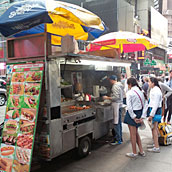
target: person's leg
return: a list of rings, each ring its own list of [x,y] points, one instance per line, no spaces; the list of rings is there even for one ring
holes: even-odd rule
[[[119,124],[114,124],[114,126],[115,136],[114,141],[120,141],[119,127]]]
[[[136,141],[139,148],[140,153],[143,154],[143,149],[140,136],[138,132],[138,129],[136,127]]]
[[[132,147],[132,150],[134,154],[137,154],[136,145],[136,127],[129,125],[128,125],[130,133],[130,139]]]
[[[167,122],[170,123],[172,112],[172,102],[169,106],[169,110]]]
[[[158,137],[158,122],[154,122],[154,126],[152,130],[153,138],[155,146],[155,148],[159,148]]]
[[[167,121],[166,120],[166,117],[168,112],[168,108],[166,108],[164,113],[163,122]]]
[[[123,104],[127,105],[126,104],[126,98],[123,98]]]
[[[116,134],[115,139],[116,141],[121,142],[122,140],[122,130],[121,117],[121,112],[122,112],[120,108],[119,111],[119,115],[118,124],[114,124],[114,129]]]
[[[123,142],[122,135],[122,109],[120,107],[119,112],[119,123],[120,137],[120,141]]]

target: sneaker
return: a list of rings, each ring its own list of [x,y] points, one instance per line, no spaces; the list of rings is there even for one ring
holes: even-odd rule
[[[120,141],[112,141],[114,142],[109,143],[114,146],[115,145],[119,145],[123,143]]]
[[[131,158],[135,158],[139,155],[138,154],[130,153],[126,153],[126,156]]]
[[[138,152],[138,156],[139,155],[143,157],[147,156],[146,155],[146,154],[143,150],[143,153]]]
[[[160,153],[160,148],[153,147],[152,149],[148,149],[149,152]]]
[[[152,148],[156,146],[153,144],[151,145],[147,145],[147,148]]]

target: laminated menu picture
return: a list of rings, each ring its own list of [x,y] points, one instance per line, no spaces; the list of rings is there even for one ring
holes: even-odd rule
[[[39,107],[40,96],[41,92],[43,72],[44,67],[43,63],[28,63],[26,64],[17,64],[13,66],[13,68],[10,87],[5,117],[3,130],[2,133],[2,137],[0,145],[0,171],[7,172],[28,172],[30,171],[34,142],[35,132],[35,128],[37,120],[37,116]]]
[[[24,97],[23,96],[15,95],[10,95],[9,98],[8,102],[7,107],[16,107],[20,108],[22,103],[24,99]]]
[[[21,111],[21,119],[26,120],[30,120],[28,121],[34,122],[34,121],[36,117],[36,111],[37,113],[36,109],[32,109],[22,108]]]
[[[23,108],[31,108],[36,109],[38,107],[39,103],[38,96],[24,96],[24,101],[22,107]]]
[[[26,73],[26,82],[40,82],[41,81],[42,71],[30,71]]]
[[[40,92],[40,84],[38,83],[26,83],[25,85],[25,89],[24,94],[27,95],[37,95],[38,96]]]
[[[23,134],[19,134],[17,137],[17,146],[22,148],[31,149],[32,149],[33,137],[33,135]]]
[[[14,154],[15,147],[11,145],[7,145],[2,143],[1,145],[0,152],[1,157],[6,158],[13,158],[13,154]]]
[[[20,123],[20,133],[24,134],[33,135],[35,126],[35,122],[30,122],[27,120],[23,120],[21,119],[19,123]]]
[[[12,95],[23,95],[24,93],[24,84],[22,83],[13,83],[11,84],[10,93]]]
[[[4,131],[2,137],[2,143],[6,144],[7,145],[14,145],[15,146],[17,138],[17,133],[12,134],[8,134],[8,133]]]
[[[5,120],[6,119],[12,119],[19,120],[20,116],[21,113],[19,108],[9,107],[7,107],[6,112]]]
[[[11,81],[14,82],[24,82],[25,81],[25,77],[24,72],[16,72],[12,74],[12,78]]]
[[[12,172],[19,172],[23,171],[24,172],[28,172],[29,170],[29,166],[31,154],[31,150],[30,149],[26,149],[18,147],[16,147],[14,161],[12,169]]]
[[[5,158],[0,157],[0,170],[7,172],[11,172],[12,170],[13,159]]]
[[[3,132],[6,132],[8,134],[13,134],[17,133],[18,127],[18,122],[15,120],[5,120],[4,128]]]

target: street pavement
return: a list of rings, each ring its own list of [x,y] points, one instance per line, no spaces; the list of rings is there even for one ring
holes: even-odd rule
[[[132,159],[125,156],[126,152],[131,152],[131,146],[129,138],[129,133],[127,125],[123,124],[123,138],[124,142],[120,145],[112,146],[106,141],[112,139],[112,136],[107,136],[98,140],[94,142],[92,147],[92,151],[89,156],[80,160],[76,158],[74,150],[54,159],[50,162],[41,162],[41,168],[37,170],[34,170],[34,172],[74,172],[161,172],[163,171],[168,172],[172,172],[172,145],[168,146],[161,146],[161,153],[151,153],[146,151],[146,145],[152,143],[151,135],[151,131],[146,120],[146,129],[139,131],[141,136],[144,149],[146,153],[146,157],[140,157]],[[0,109],[0,123],[2,123],[4,119],[6,106],[2,106]]]
[[[146,121],[147,126],[145,130],[140,130],[143,146],[146,153],[146,157],[140,157],[132,159],[125,156],[126,152],[131,152],[131,145],[129,139],[129,132],[127,126],[123,123],[123,136],[124,142],[120,145],[112,146],[106,142],[109,137],[106,137],[96,141],[93,145],[92,151],[90,155],[83,159],[78,160],[73,157],[75,157],[73,152],[64,155],[54,159],[50,162],[42,163],[42,168],[36,172],[48,171],[51,172],[161,172],[163,171],[168,172],[172,172],[172,146],[161,146],[161,153],[151,153],[146,151],[146,145],[152,143],[151,134],[150,129]]]

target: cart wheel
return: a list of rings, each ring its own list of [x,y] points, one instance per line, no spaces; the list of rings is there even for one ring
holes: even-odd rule
[[[86,157],[89,153],[91,149],[91,141],[89,137],[87,136],[85,137],[80,140],[77,152],[80,159],[81,158]]]

